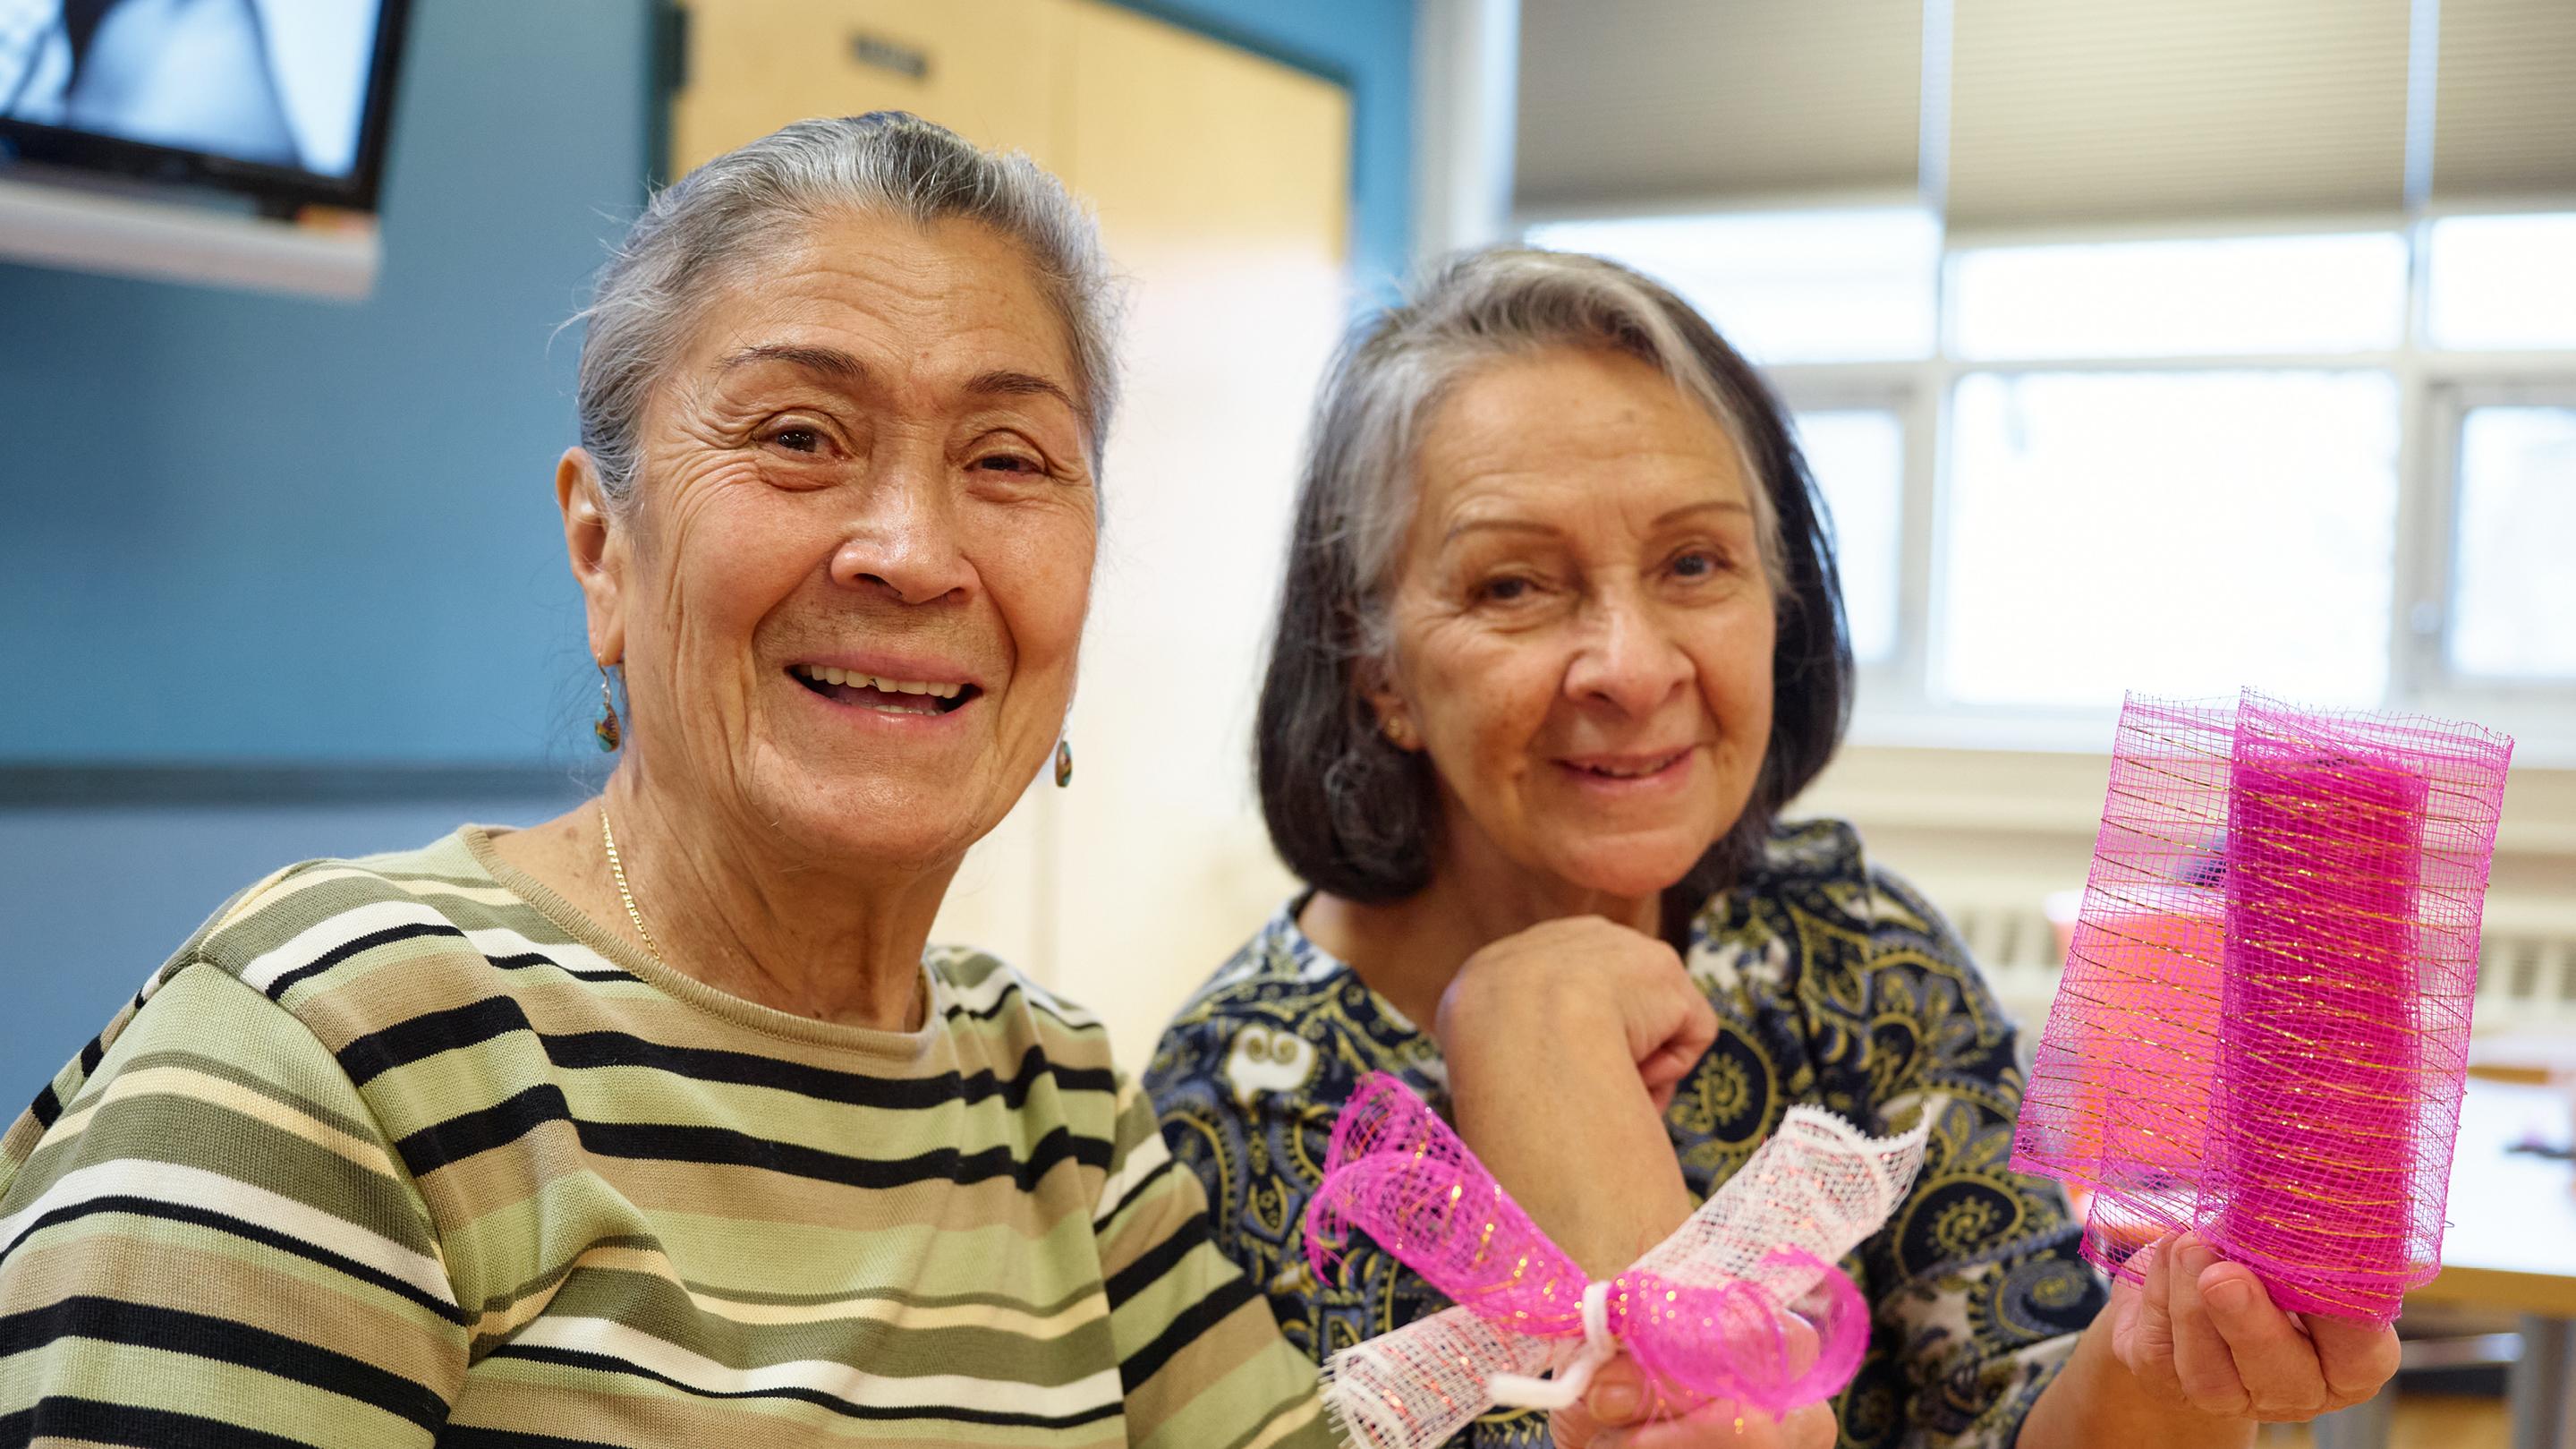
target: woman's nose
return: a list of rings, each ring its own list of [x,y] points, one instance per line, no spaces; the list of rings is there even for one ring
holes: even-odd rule
[[[1576,700],[1606,703],[1633,717],[1648,716],[1687,686],[1692,666],[1688,656],[1642,601],[1608,600],[1596,607],[1568,675],[1567,690]]]
[[[906,604],[927,604],[968,591],[974,582],[974,573],[964,554],[953,503],[941,469],[933,464],[898,461],[887,466],[854,493],[860,504],[829,566],[834,583]]]

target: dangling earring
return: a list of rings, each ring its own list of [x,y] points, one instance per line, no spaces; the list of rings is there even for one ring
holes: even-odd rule
[[[1068,787],[1073,776],[1074,763],[1068,740],[1060,735],[1054,763],[1054,778],[1057,788]]]
[[[622,738],[621,726],[611,690],[607,667],[604,663],[599,666],[602,683],[602,714],[594,725],[595,740],[601,752],[613,752],[619,748]]]

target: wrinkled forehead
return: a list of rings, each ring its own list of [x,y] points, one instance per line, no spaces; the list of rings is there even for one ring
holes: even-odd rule
[[[1758,519],[1763,498],[1750,456],[1723,414],[1652,362],[1607,348],[1554,348],[1497,359],[1460,375],[1423,413],[1411,459],[1413,505],[1423,521],[1522,508],[1586,511],[1598,515],[1658,516],[1674,507],[1720,505]]]
[[[780,350],[807,355],[839,353],[886,375],[936,382],[1006,371],[1042,380],[1082,410],[1082,388],[1070,333],[1024,245],[976,223],[953,218],[921,222],[899,216],[855,213],[784,226],[774,241],[723,263],[702,291],[672,370],[675,376],[708,377],[738,368],[747,354]]]

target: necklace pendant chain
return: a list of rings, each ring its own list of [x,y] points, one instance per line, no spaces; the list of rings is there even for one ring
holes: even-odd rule
[[[605,803],[598,810],[603,844],[614,882],[627,915],[647,954],[654,964],[668,969],[641,914],[628,882]],[[907,1022],[916,1011],[926,1020],[929,1007],[926,996],[917,995],[907,1014]],[[915,991],[920,992],[919,981],[916,977]],[[918,1030],[918,1026],[907,1026],[905,1030]]]
[[[614,881],[625,910],[649,957],[658,965],[663,964],[659,951],[631,892],[604,802],[599,809],[603,843]]]

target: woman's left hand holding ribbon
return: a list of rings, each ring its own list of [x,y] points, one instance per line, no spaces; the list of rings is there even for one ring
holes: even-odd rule
[[[1669,944],[1599,917],[1571,917],[1541,923],[1490,944],[1472,956],[1442,994],[1434,1021],[1459,1134],[1539,1226],[1593,1277],[1614,1275],[1678,1226],[1694,1209],[1660,1111],[1717,1034],[1716,1014]]]
[[[1682,1222],[1693,1206],[1661,1120],[1661,1108],[1716,1035],[1715,1014],[1668,944],[1598,917],[1573,917],[1541,924],[1495,943],[1473,957],[1444,994],[1436,1020],[1461,1135],[1547,1232],[1595,1274],[1615,1272]],[[1600,1369],[1584,1402],[1550,1416],[1558,1449],[1688,1449],[1724,1445],[1809,1449],[1834,1443],[1838,1433],[1829,1403],[1795,1408],[1784,1421],[1725,1402],[1697,1405],[1662,1402],[1624,1352]]]

